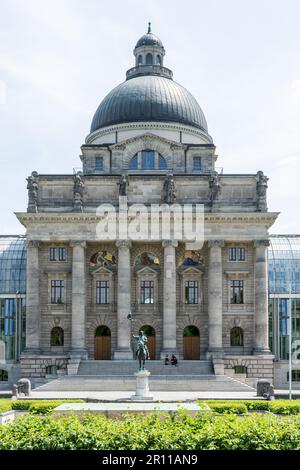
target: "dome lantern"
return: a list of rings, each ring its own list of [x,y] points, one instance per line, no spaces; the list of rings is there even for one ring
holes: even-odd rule
[[[141,66],[163,66],[163,58],[165,54],[165,50],[163,46],[162,41],[156,36],[152,33],[151,28],[151,24],[149,21],[148,25],[148,29],[147,33],[142,36],[137,42],[134,51],[135,59],[135,63],[136,67]]]

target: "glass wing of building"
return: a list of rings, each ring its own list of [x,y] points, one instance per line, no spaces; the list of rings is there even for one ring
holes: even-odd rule
[[[0,236],[0,361],[14,361],[19,359],[19,356],[25,345],[25,304],[26,282],[26,240],[24,236]]]
[[[291,305],[292,321],[292,349],[293,359],[300,359],[300,235],[274,235],[270,237],[270,244],[268,252],[269,286],[269,323],[270,345],[272,351],[277,359],[286,360],[289,358],[288,340],[288,316],[289,308]]]

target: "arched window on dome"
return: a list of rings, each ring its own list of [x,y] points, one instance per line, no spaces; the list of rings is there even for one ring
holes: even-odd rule
[[[137,170],[137,154],[136,154],[131,158],[130,165],[130,170]]]
[[[156,57],[156,63],[157,65],[161,65],[161,57],[162,56],[158,55]]]
[[[153,55],[150,53],[149,52],[146,56],[146,65],[153,65]]]
[[[143,63],[143,58],[141,54],[138,56],[138,65],[142,65]]]
[[[159,170],[163,170],[167,169],[167,166],[165,158],[161,155],[159,153]]]
[[[141,153],[141,165],[143,170],[151,170],[155,169],[155,152],[151,150],[143,150]]]

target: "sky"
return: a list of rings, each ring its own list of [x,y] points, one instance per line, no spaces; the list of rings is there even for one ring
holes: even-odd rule
[[[133,49],[138,39],[146,32],[148,21],[152,21],[152,32],[160,37],[166,50],[165,65],[173,70],[175,79],[193,94],[203,110],[219,156],[216,166],[223,167],[225,173],[255,173],[261,169],[269,176],[268,201],[269,210],[281,213],[270,233],[300,233],[300,2],[296,0],[163,0],[0,0],[0,234],[24,233],[24,229],[15,217],[14,212],[25,211],[27,206],[26,178],[34,169],[40,173],[72,173],[74,168],[80,167],[80,148],[89,132],[92,117],[100,102],[109,91],[124,80],[126,70],[134,65]]]

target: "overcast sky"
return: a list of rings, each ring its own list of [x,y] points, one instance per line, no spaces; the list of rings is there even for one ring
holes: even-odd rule
[[[89,131],[91,121],[98,104],[111,89],[124,80],[126,70],[134,64],[132,51],[138,38],[146,32],[148,20],[152,22],[152,32],[160,37],[166,49],[165,65],[173,70],[175,80],[187,88],[197,99],[204,112],[219,155],[217,166],[223,167],[225,173],[253,173],[262,170],[269,176],[269,210],[282,212],[271,233],[300,233],[300,0],[294,0],[130,0],[0,0],[0,194],[1,234],[23,233],[24,229],[14,216],[13,211],[25,211],[27,204],[26,178],[34,169],[41,173],[69,173],[81,163],[79,159],[80,147]]]

